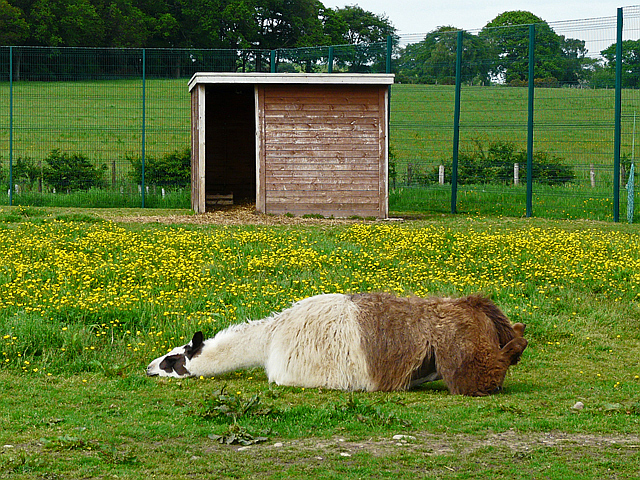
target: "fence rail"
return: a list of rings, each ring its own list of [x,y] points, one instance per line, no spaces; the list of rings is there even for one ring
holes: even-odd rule
[[[624,193],[635,158],[636,127],[640,128],[640,68],[623,55],[638,50],[640,7],[626,7],[608,18],[513,26],[470,32],[442,32],[438,38],[440,56],[425,57],[420,50],[432,36],[400,37],[401,44],[341,45],[268,51],[254,50],[202,50],[12,47],[0,47],[0,184],[5,186],[0,203],[25,205],[189,207],[190,108],[186,82],[195,71],[274,72],[395,72],[398,82],[391,90],[390,149],[390,207],[392,211],[451,212],[597,219],[618,221],[633,199]],[[562,41],[565,66],[555,77],[539,73],[558,60],[546,50],[548,28]],[[498,65],[494,49],[511,43],[514,53]],[[604,57],[614,47],[614,57]],[[512,72],[525,71],[520,78]]]

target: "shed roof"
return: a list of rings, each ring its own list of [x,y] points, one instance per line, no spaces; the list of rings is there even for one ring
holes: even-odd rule
[[[288,73],[284,74],[256,72],[246,73],[211,72],[198,72],[193,75],[188,84],[190,91],[198,84],[303,84],[344,85],[348,84],[355,85],[390,85],[394,83],[394,74],[377,74],[313,73]]]

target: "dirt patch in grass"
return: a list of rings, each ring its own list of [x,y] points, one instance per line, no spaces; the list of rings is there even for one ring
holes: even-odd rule
[[[367,221],[377,221],[373,219],[365,219],[360,217],[348,218],[321,218],[317,216],[304,216],[276,215],[264,214],[256,212],[255,205],[250,204],[219,207],[213,211],[202,214],[174,214],[168,213],[156,215],[152,212],[141,214],[137,212],[130,215],[124,214],[115,214],[108,212],[100,215],[103,219],[116,222],[133,223],[189,224],[204,225],[210,224],[219,225],[306,225],[314,226],[319,225],[341,225]]]
[[[392,438],[361,441],[349,441],[339,437],[323,440],[311,438],[244,447],[232,447],[240,451],[263,450],[274,450],[306,456],[313,455],[320,457],[337,456],[349,457],[364,452],[377,457],[388,456],[401,449],[424,455],[466,455],[491,447],[508,452],[513,456],[526,454],[531,451],[548,448],[561,449],[587,448],[595,451],[608,448],[640,450],[640,436],[628,436],[585,434],[574,434],[559,432],[531,433],[521,433],[514,430],[504,432],[492,434],[483,437],[467,435],[445,435],[427,434],[405,435]]]

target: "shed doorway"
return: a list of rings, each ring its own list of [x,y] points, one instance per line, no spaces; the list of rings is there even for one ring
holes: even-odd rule
[[[207,159],[205,169],[205,182],[207,210],[216,205],[256,202],[255,88],[253,84],[212,84],[206,86],[206,129],[205,140],[207,147]]]

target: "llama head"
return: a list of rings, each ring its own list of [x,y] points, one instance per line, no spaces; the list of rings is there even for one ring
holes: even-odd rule
[[[528,344],[527,340],[523,336],[526,325],[519,323],[512,325],[514,337],[503,347],[495,344],[493,352],[485,351],[475,357],[475,361],[467,362],[455,372],[455,381],[451,383],[447,382],[449,388],[452,393],[473,396],[485,396],[501,392],[503,383],[508,369],[511,365],[516,365]]]
[[[482,396],[502,391],[502,386],[508,367],[517,364],[523,352],[529,343],[523,336],[526,326],[520,322],[513,325],[514,334],[514,338],[501,348],[498,354],[498,360],[494,366],[486,372],[489,373],[479,382],[478,389],[473,395],[478,395]]]
[[[198,331],[194,335],[192,339],[188,344],[175,348],[167,354],[152,361],[147,368],[146,372],[148,376],[163,376],[181,378],[193,376],[189,370],[189,365],[192,359],[196,357],[201,353],[204,343],[204,338],[202,332]]]

